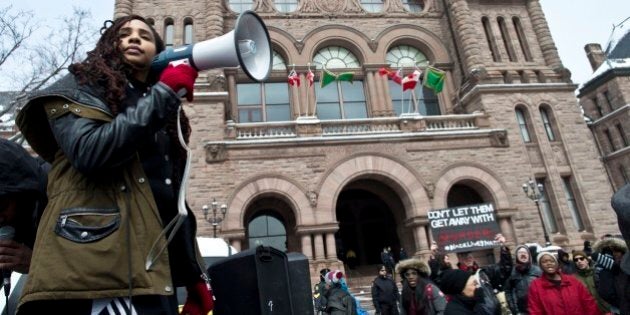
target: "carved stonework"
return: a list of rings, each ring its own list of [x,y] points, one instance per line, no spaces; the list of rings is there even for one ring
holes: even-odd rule
[[[317,0],[316,3],[320,10],[327,12],[342,12],[344,5],[346,1],[332,0]]]
[[[314,191],[311,190],[311,191],[306,192],[306,196],[309,200],[309,202],[312,207],[316,207],[317,206],[317,202],[318,194]]]
[[[507,133],[504,129],[500,131],[492,131],[490,141],[492,146],[497,147],[505,147],[509,146],[507,135]]]
[[[260,13],[272,13],[277,12],[271,0],[257,0],[254,8],[253,11]]]
[[[205,150],[206,148],[206,163],[210,163],[221,162],[225,160],[226,158],[226,153],[225,144],[221,144],[213,143],[215,144],[210,144],[206,145]]]
[[[362,6],[358,1],[359,0],[346,0],[346,6],[344,10],[345,13],[364,13],[365,11]]]
[[[298,51],[298,53],[300,53],[301,54],[303,49],[305,46],[303,41],[301,40],[297,40],[299,41],[294,41],[294,45]]]
[[[226,79],[224,75],[220,73],[216,73],[218,74],[212,74],[208,76],[209,90],[213,92],[224,91],[226,91],[227,87],[227,83]]]
[[[377,52],[376,51],[378,47],[378,41],[377,41],[373,39],[368,42],[368,45],[373,52]]]
[[[306,1],[301,1],[300,7],[296,10],[303,13],[316,13],[320,11],[316,4],[316,0],[304,0]]]
[[[435,188],[435,184],[431,182],[427,182],[426,185],[425,189],[430,200],[434,198]]]

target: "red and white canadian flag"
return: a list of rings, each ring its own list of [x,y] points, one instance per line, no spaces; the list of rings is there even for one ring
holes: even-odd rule
[[[288,81],[289,85],[294,86],[300,86],[300,79],[296,71],[294,70],[293,70],[289,73],[288,77]]]
[[[406,76],[401,80],[403,91],[409,90],[413,90],[416,86],[421,76],[421,72],[417,70],[414,70],[414,72]]]
[[[306,75],[306,78],[309,84],[309,86],[312,86],[314,82],[314,73],[309,69]]]

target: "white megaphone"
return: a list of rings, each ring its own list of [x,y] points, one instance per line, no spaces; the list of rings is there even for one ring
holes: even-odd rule
[[[245,11],[239,15],[234,30],[222,36],[194,44],[175,48],[169,47],[154,58],[151,69],[154,73],[160,73],[170,63],[187,63],[198,71],[219,68],[240,66],[251,79],[258,82],[265,80],[270,73],[272,60],[272,52],[268,30],[260,17],[252,11]]]

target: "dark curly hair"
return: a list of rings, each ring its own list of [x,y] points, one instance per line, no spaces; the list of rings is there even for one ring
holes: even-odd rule
[[[133,68],[125,62],[123,55],[119,52],[119,30],[127,23],[133,20],[138,20],[147,24],[155,37],[156,53],[161,53],[165,48],[164,42],[152,26],[142,17],[138,15],[129,15],[118,18],[113,21],[106,21],[101,29],[101,36],[94,49],[88,52],[86,59],[81,62],[70,65],[69,70],[77,79],[78,83],[99,87],[102,91],[102,96],[113,115],[117,115],[119,111],[119,104],[122,104],[126,96],[125,88],[128,82],[128,77],[132,74]],[[175,157],[174,172],[177,184],[181,183],[181,175],[185,163],[186,155],[185,149],[179,145],[179,141],[177,133],[177,116],[168,117],[166,125],[166,130],[171,140],[171,156]],[[188,143],[191,131],[189,120],[183,111],[181,111],[180,121],[185,142]],[[146,83],[153,84],[157,82],[160,77],[155,73],[150,73]]]

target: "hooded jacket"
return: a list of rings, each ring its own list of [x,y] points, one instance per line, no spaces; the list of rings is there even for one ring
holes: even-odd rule
[[[161,83],[154,84],[138,101],[138,105],[125,110],[125,114],[114,116],[103,100],[103,92],[96,87],[78,84],[73,75],[68,75],[46,90],[33,96],[19,113],[16,122],[31,146],[41,157],[52,163],[48,188],[49,202],[40,222],[28,280],[25,285],[20,303],[52,299],[88,299],[135,295],[173,295],[178,278],[172,277],[168,250],[157,256],[151,266],[148,258],[152,249],[166,247],[166,238],[161,234],[164,224],[138,154],[133,153],[137,146],[129,139],[160,131],[168,113],[174,111],[180,103],[179,97],[169,88]],[[187,281],[197,278],[205,271],[194,239],[196,227],[192,213],[188,209],[188,216],[175,238],[186,256],[177,258],[187,262],[179,267]],[[126,148],[130,151],[130,158],[118,159],[118,164],[103,166],[109,172],[97,174],[82,173],[87,164],[107,160],[102,156],[111,156]],[[71,120],[72,124],[62,125],[69,137],[60,139],[63,143],[58,143],[51,129],[61,119]],[[80,134],[83,148],[90,148],[89,152],[81,152],[81,146],[66,141]],[[78,157],[72,160],[67,157],[62,148]],[[69,150],[70,146],[79,152]]]
[[[15,240],[25,244],[32,249],[35,238],[36,228],[37,222],[47,202],[46,193],[46,180],[47,166],[44,162],[32,157],[22,146],[14,142],[0,138],[0,178],[0,198],[16,198],[19,204],[18,205],[15,222],[9,223],[16,229]]]
[[[443,315],[447,305],[447,301],[441,290],[434,284],[428,280],[431,274],[431,269],[427,264],[415,258],[410,258],[399,262],[395,267],[395,271],[403,280],[403,294],[405,294],[406,290],[411,289],[404,277],[404,273],[408,270],[413,269],[419,273],[419,279],[424,279],[427,283],[425,286],[421,286],[419,281],[413,293],[417,306],[421,303],[426,303],[420,298],[422,297],[421,292],[424,293],[425,300],[430,302],[428,314]],[[410,305],[405,305],[405,297],[401,296],[400,307],[401,315],[414,315],[409,313]]]
[[[596,242],[593,247],[594,252],[593,255],[594,260],[604,263],[595,265],[595,285],[598,293],[601,298],[611,305],[620,309],[625,314],[630,314],[630,276],[621,269],[620,264],[616,262],[611,258],[612,252],[616,251],[627,254],[628,249],[625,241],[615,237],[609,237]],[[611,257],[606,259],[602,258],[606,256]]]
[[[513,268],[505,284],[505,294],[509,307],[513,314],[523,313],[527,313],[528,309],[527,305],[528,301],[528,291],[531,283],[542,275],[542,271],[538,266],[533,264],[531,255],[528,247],[524,245],[516,247],[514,254],[516,258],[515,266]],[[523,248],[527,250],[529,255],[529,260],[525,265],[519,262],[517,255],[518,250]]]

